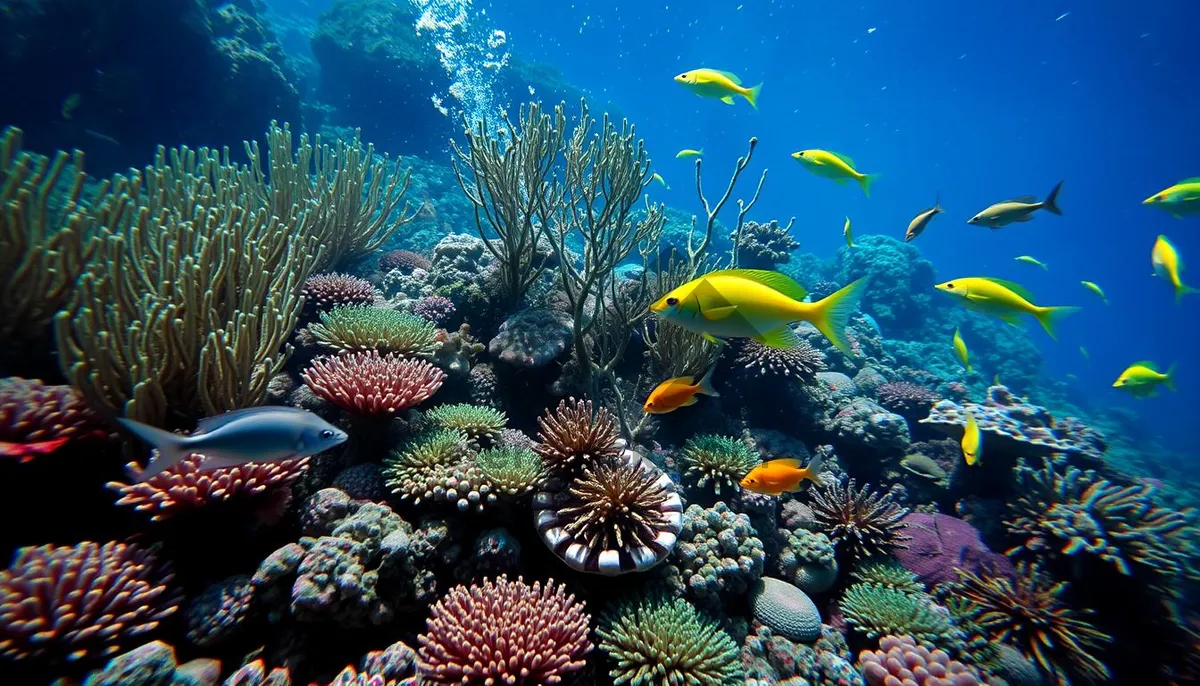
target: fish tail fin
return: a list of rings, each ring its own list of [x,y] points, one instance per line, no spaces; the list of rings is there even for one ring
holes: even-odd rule
[[[865,194],[869,198],[870,196],[870,188],[873,182],[877,180],[880,176],[879,172],[871,174],[863,174],[858,177],[858,180]]]
[[[1048,264],[1042,262],[1041,267],[1043,270],[1048,272]]]
[[[1056,215],[1061,215],[1063,214],[1057,203],[1057,197],[1064,181],[1059,181],[1043,202],[1042,207],[1048,211]]]
[[[716,368],[715,363],[702,377],[697,384],[698,388],[697,392],[706,395],[713,397],[720,397],[720,393],[716,391],[712,384],[712,378]]]
[[[748,89],[744,95],[745,98],[756,111],[758,108],[757,102],[760,95],[763,84],[761,83]]]
[[[188,438],[134,420],[123,418],[117,418],[120,424],[140,439],[159,451],[159,455],[142,470],[138,476],[138,481],[143,482],[174,465],[178,463],[191,453],[188,447]]]
[[[1080,310],[1082,308],[1071,306],[1061,306],[1057,307],[1040,307],[1035,312],[1035,316],[1039,322],[1053,340],[1057,340],[1056,327],[1061,319]]]
[[[809,463],[805,468],[805,475],[803,478],[809,480],[818,485],[822,485],[824,481],[822,474],[824,458],[822,454],[818,453]]]
[[[934,209],[937,213],[943,211],[940,204],[940,188],[935,195],[935,202]]]
[[[1174,381],[1177,363],[1172,363],[1165,373],[1166,377],[1164,380],[1164,384],[1166,388],[1173,392],[1177,392]]]
[[[851,348],[845,337],[845,330],[850,317],[854,312],[862,295],[862,291],[866,284],[866,279],[860,278],[825,298],[808,306],[810,309],[809,320],[837,348],[847,355],[852,356]]]
[[[1200,289],[1198,289],[1188,286],[1180,281],[1178,285],[1175,289],[1175,302],[1178,306],[1182,300],[1183,296],[1200,292]]]

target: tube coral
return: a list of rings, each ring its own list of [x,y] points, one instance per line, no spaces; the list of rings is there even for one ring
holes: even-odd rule
[[[392,353],[381,357],[375,350],[316,360],[301,376],[312,391],[347,411],[361,416],[387,417],[419,404],[432,396],[441,387],[446,374],[426,361],[401,358]]]

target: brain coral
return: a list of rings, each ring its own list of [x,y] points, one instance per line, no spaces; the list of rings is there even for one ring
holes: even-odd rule
[[[752,595],[751,603],[754,618],[781,635],[792,640],[808,643],[815,641],[821,636],[821,617],[816,605],[801,589],[784,581],[768,577],[759,580]]]

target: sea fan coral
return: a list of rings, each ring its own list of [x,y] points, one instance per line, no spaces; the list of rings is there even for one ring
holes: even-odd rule
[[[804,341],[790,349],[772,348],[747,338],[739,348],[733,364],[744,369],[753,376],[765,376],[770,375],[794,378],[806,383],[816,379],[816,374],[827,369],[825,354]]]
[[[285,487],[301,476],[307,468],[310,458],[278,462],[249,463],[225,468],[204,470],[203,455],[192,455],[145,481],[136,481],[142,469],[134,461],[125,466],[132,483],[110,482],[106,486],[120,495],[116,505],[131,506],[137,511],[151,513],[151,521],[160,521],[185,511],[199,508],[219,502],[262,495],[269,490]]]
[[[418,671],[424,682],[463,684],[558,684],[565,675],[583,668],[592,646],[588,639],[590,617],[585,611],[585,606],[552,580],[530,586],[521,579],[513,582],[502,576],[494,581],[486,580],[479,584],[455,587],[432,607],[425,634],[420,635]]]
[[[38,455],[52,453],[70,440],[108,436],[103,419],[89,408],[82,397],[73,387],[64,385],[45,385],[39,380],[30,380],[15,377],[0,379],[0,457],[14,457],[26,462]]]
[[[340,306],[320,314],[320,321],[309,326],[308,331],[321,345],[339,352],[374,351],[381,353],[393,353],[407,357],[419,357],[431,355],[438,347],[437,336],[438,332],[432,323],[425,318],[399,311],[368,306]]]
[[[510,496],[521,496],[531,491],[544,475],[544,465],[541,458],[531,450],[518,447],[500,447],[483,451],[474,456],[474,463],[481,475],[497,492]]]
[[[363,279],[348,275],[336,273],[311,275],[305,282],[302,294],[305,299],[305,312],[310,318],[321,312],[325,312],[339,306],[352,305],[371,305],[378,299],[379,293],[371,283]]]
[[[736,488],[741,479],[760,462],[758,454],[743,442],[732,438],[711,434],[701,434],[688,439],[682,450],[682,461],[686,468],[686,475],[698,478],[698,486],[703,487],[711,480],[716,493],[720,493],[721,485],[725,484]]]
[[[1091,610],[1071,608],[1061,599],[1070,584],[1064,582],[1056,582],[1042,572],[1038,565],[1021,563],[1017,567],[1017,577],[981,577],[969,572],[959,570],[960,580],[954,586],[954,594],[966,601],[965,616],[984,631],[991,641],[1010,643],[1035,662],[1061,686],[1069,686],[1071,676],[1079,676],[1088,681],[1102,681],[1109,678],[1110,672],[1094,653],[1111,640],[1109,636],[1084,619],[1091,614]]]
[[[425,413],[426,418],[439,427],[462,432],[475,447],[485,447],[493,444],[507,424],[507,418],[504,412],[493,408],[463,403],[436,406]]]
[[[848,587],[839,604],[847,623],[857,631],[871,638],[877,638],[887,634],[910,635],[921,641],[939,642],[949,637],[953,629],[949,614],[935,608],[931,598],[923,593],[912,593],[875,584],[858,583]]]
[[[0,573],[0,655],[17,659],[48,656],[75,660],[91,655],[110,655],[119,651],[123,641],[155,629],[162,620],[178,610],[180,597],[167,588],[173,577],[166,564],[159,565],[155,552],[132,544],[84,542],[73,546],[46,545],[19,549],[8,569]]]
[[[447,375],[426,361],[409,359],[390,354],[382,356],[373,350],[317,360],[301,375],[308,387],[317,395],[354,414],[372,417],[389,417],[425,401],[440,388]]]
[[[620,435],[615,421],[604,406],[594,411],[592,401],[571,398],[561,401],[554,411],[547,411],[539,420],[538,444],[534,447],[551,468],[574,468],[577,464],[595,462],[620,455],[621,451],[618,441]]]
[[[854,479],[848,481],[834,480],[812,490],[811,506],[818,528],[829,535],[840,555],[855,560],[886,554],[893,548],[904,547],[910,538],[903,533],[905,526],[901,519],[909,512],[893,500],[890,493],[884,494],[870,490],[869,484],[858,491]]]
[[[890,411],[900,415],[909,420],[919,420],[928,416],[933,404],[940,400],[938,394],[919,384],[903,381],[886,383],[880,385],[876,391],[877,397],[881,406]]]
[[[378,263],[380,271],[386,273],[397,269],[409,274],[414,270],[419,269],[427,271],[430,269],[430,261],[421,254],[408,250],[398,249],[384,252],[380,255]]]

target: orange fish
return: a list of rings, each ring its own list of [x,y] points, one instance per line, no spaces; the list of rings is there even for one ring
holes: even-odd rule
[[[804,479],[820,484],[821,480],[820,472],[823,466],[823,458],[817,454],[805,468],[798,460],[789,458],[771,460],[755,467],[741,480],[740,485],[745,489],[759,494],[779,496],[786,492],[798,491]]]
[[[695,404],[699,400],[695,397],[701,394],[716,397],[720,395],[712,386],[712,376],[715,365],[697,382],[694,378],[688,376],[672,378],[661,383],[651,391],[644,405],[644,411],[650,414],[666,414],[679,408]]]

